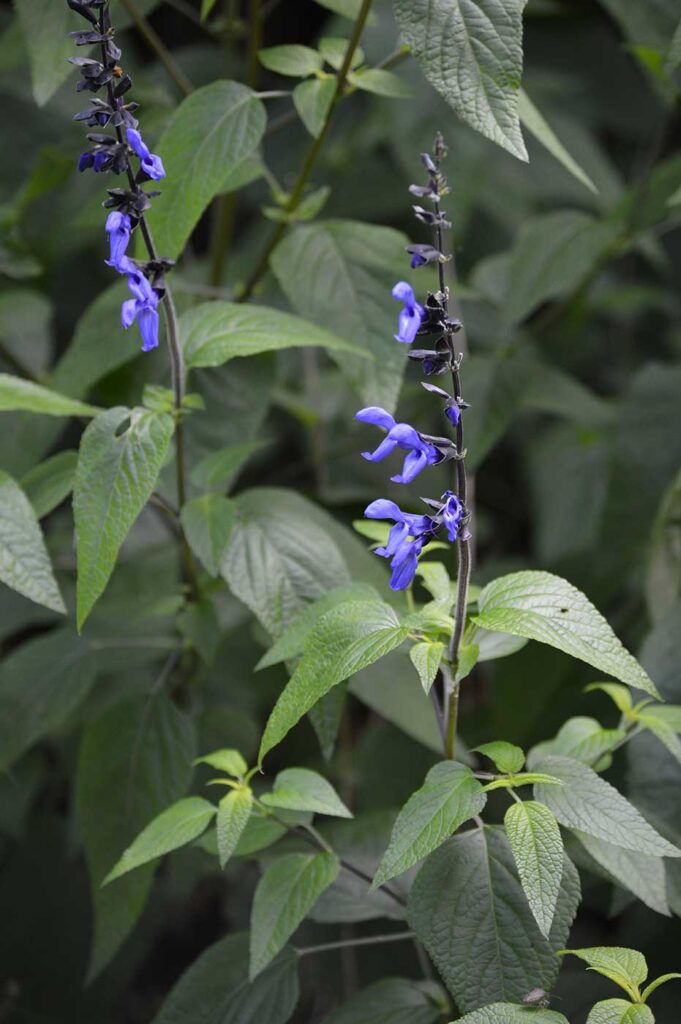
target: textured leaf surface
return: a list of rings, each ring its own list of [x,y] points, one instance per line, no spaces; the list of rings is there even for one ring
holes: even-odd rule
[[[84,432],[81,442],[73,496],[78,568],[77,597],[77,620],[80,628],[105,588],[114,567],[119,549],[131,527],[152,493],[165,458],[173,431],[173,421],[171,415],[151,413],[141,408],[131,409],[115,407],[98,416]]]
[[[349,602],[325,614],[313,631],[298,667],[280,696],[268,720],[259,754],[260,761],[279,742],[312,706],[335,686],[356,672],[378,660],[403,642],[409,630],[401,626],[392,608],[381,602]]]
[[[4,658],[0,670],[0,771],[4,770],[38,739],[66,722],[88,693],[94,681],[96,667],[90,644],[74,635],[73,628],[50,632],[30,640]]]
[[[633,1004],[626,1000],[616,998],[598,1002],[591,1010],[587,1019],[587,1024],[655,1024],[655,1019],[650,1008],[646,1006]]]
[[[611,880],[621,885],[636,896],[649,907],[659,913],[670,916],[670,910],[667,902],[665,861],[660,857],[654,857],[627,850],[577,830],[573,830],[577,838],[590,856]]]
[[[262,796],[261,801],[269,806],[293,810],[298,810],[346,818],[352,817],[351,813],[339,797],[333,787],[324,777],[313,771],[302,768],[291,768],[280,772],[276,778],[273,793]]]
[[[40,414],[56,416],[94,416],[101,410],[58,393],[31,381],[0,372],[0,411],[14,411],[21,410]]]
[[[645,957],[639,951],[623,947],[610,946],[612,947],[591,947],[573,950],[564,950],[565,954],[576,956],[588,964],[590,968],[624,986],[629,986],[635,989],[647,980],[648,968]]]
[[[286,1024],[293,1013],[298,999],[298,958],[292,949],[286,947],[254,982],[248,981],[249,939],[248,934],[239,933],[226,938],[206,949],[176,983],[152,1024],[253,1024]]]
[[[216,820],[217,840],[220,865],[223,869],[234,852],[243,833],[250,816],[253,804],[253,793],[247,786],[230,792],[221,799],[218,807]]]
[[[188,367],[213,367],[221,365],[234,358],[256,355],[265,352],[298,347],[319,347],[353,353],[357,356],[363,356],[362,363],[367,364],[366,355],[351,341],[345,341],[325,329],[298,317],[272,308],[218,301],[202,304],[190,310],[181,317],[180,328]]]
[[[549,936],[561,884],[564,860],[564,850],[559,825],[549,809],[535,800],[510,805],[504,817],[504,826],[528,903],[543,935]]]
[[[433,1024],[440,1019],[440,1012],[437,1006],[416,982],[407,979],[385,978],[359,991],[323,1020],[323,1024]]]
[[[31,600],[54,611],[64,613],[66,609],[54,576],[51,563],[35,513],[26,495],[12,477],[0,469],[0,581]]]
[[[522,748],[504,741],[492,741],[473,748],[479,753],[492,760],[499,771],[505,773],[516,773],[521,771],[525,763],[525,756]]]
[[[251,920],[250,965],[249,978],[253,979],[259,975],[281,949],[305,917],[323,891],[335,880],[341,866],[334,854],[323,852],[318,854],[293,854],[287,855],[274,862],[266,871],[258,883],[254,897]]]
[[[238,517],[222,562],[221,571],[232,591],[255,615],[273,636],[279,635],[306,607],[308,601],[320,598],[326,592],[351,580],[343,557],[334,539],[313,517],[317,508],[300,496],[282,489],[257,488],[242,493],[235,500]]]
[[[428,694],[436,678],[445,649],[445,644],[438,642],[419,642],[410,647],[409,656],[418,674],[424,691]]]
[[[466,1012],[497,1000],[518,1002],[532,989],[538,986],[549,991],[560,968],[555,952],[564,945],[580,899],[579,878],[570,861],[566,857],[560,894],[549,941],[541,935],[515,871],[513,856],[505,836],[499,829],[486,827],[465,833],[450,840],[427,860],[417,876],[409,896],[409,918],[417,935],[427,948],[461,1011]]]
[[[479,613],[474,620],[485,628],[522,636],[548,644],[615,677],[628,685],[658,697],[655,685],[633,656],[625,649],[607,622],[582,592],[560,577],[542,571],[522,571],[498,578],[483,588],[478,601]]]
[[[395,0],[395,14],[403,37],[428,80],[454,109],[463,121],[522,160],[528,159],[518,120],[518,101],[522,69],[522,16],[525,0]]]
[[[313,224],[294,227],[277,247],[271,258],[272,269],[291,304],[300,315],[343,338],[355,342],[375,359],[371,361],[332,350],[333,358],[367,404],[378,404],[391,411],[396,405],[405,365],[405,354],[402,346],[396,344],[393,337],[396,330],[398,306],[390,297],[390,288],[404,273],[404,248],[407,238],[395,230],[348,220],[325,220]]]
[[[231,748],[226,748],[211,753],[196,759],[196,764],[204,763],[232,777],[238,777],[244,775],[248,769],[248,765],[239,751]]]
[[[538,785],[535,790],[536,799],[547,805],[562,825],[575,828],[629,850],[654,856],[681,857],[681,851],[666,840],[645,820],[636,808],[612,786],[587,766],[568,758],[552,756],[545,758],[535,766],[538,771],[545,772],[562,780],[564,786]]]
[[[181,522],[189,545],[211,575],[218,576],[223,555],[227,546],[232,529],[236,520],[236,510],[234,504],[222,495],[215,493],[209,493],[193,499],[183,506],[181,513]]]
[[[182,102],[170,120],[155,149],[163,159],[166,175],[161,185],[161,194],[155,201],[148,216],[157,249],[164,257],[177,258],[204,210],[215,195],[229,191],[242,166],[254,153],[262,137],[266,124],[266,113],[262,103],[251,90],[236,82],[218,81],[196,90]]]
[[[536,1009],[509,1003],[495,1003],[465,1015],[457,1020],[456,1024],[568,1024],[567,1019],[559,1012],[541,1008]]]
[[[547,755],[558,755],[573,759],[593,767],[598,763],[602,756],[625,737],[624,729],[604,729],[597,720],[582,715],[569,720],[563,725],[554,739],[542,743],[533,748],[528,757],[528,765],[532,768]]]
[[[87,725],[81,741],[77,774],[76,806],[79,828],[83,837],[92,893],[94,928],[88,976],[92,978],[110,961],[134,926],[145,905],[153,877],[153,865],[141,868],[102,889],[101,884],[122,850],[151,819],[185,792],[190,779],[192,762],[195,752],[195,737],[192,722],[162,693],[148,700],[135,699],[116,704]]]
[[[396,875],[401,874],[441,845],[463,823],[481,812],[487,799],[481,785],[467,766],[451,761],[443,761],[428,772],[424,785],[411,796],[399,814],[394,826],[389,846],[378,868],[372,887],[376,888]]]
[[[216,809],[213,804],[199,797],[187,797],[172,805],[155,818],[148,825],[125,851],[104,880],[106,885],[130,871],[162,856],[191,842],[201,834],[215,815]]]

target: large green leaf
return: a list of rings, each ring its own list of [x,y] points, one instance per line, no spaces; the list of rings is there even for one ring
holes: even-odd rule
[[[636,660],[623,646],[607,622],[581,591],[562,578],[550,573],[538,571],[521,571],[496,579],[483,588],[478,600],[479,613],[473,620],[485,628],[533,639],[553,646],[632,686],[655,696],[660,696],[653,682]]]
[[[148,218],[159,254],[173,259],[178,257],[202,214],[214,196],[230,190],[240,174],[242,165],[253,155],[262,137],[266,124],[266,114],[263,104],[251,90],[237,82],[216,81],[195,91],[182,102],[169,121],[156,149],[163,160],[166,176],[161,185],[162,191],[149,212]]]
[[[251,917],[250,962],[249,976],[251,980],[257,977],[277,954],[305,917],[323,891],[334,882],[340,869],[340,865],[335,855],[329,851],[316,854],[289,854],[277,860],[268,867],[258,884],[254,898]]]
[[[664,859],[627,850],[578,830],[573,830],[574,834],[592,859],[596,864],[596,868],[611,881],[622,886],[656,912],[669,916],[670,911],[667,899],[667,883]]]
[[[548,756],[532,766],[535,771],[549,774],[562,780],[563,786],[539,784],[535,787],[536,798],[548,806],[562,826],[574,828],[629,850],[653,856],[681,857],[681,851],[666,840],[645,820],[636,808],[612,786],[586,765],[566,757]]]
[[[357,601],[344,604],[326,613],[312,632],[298,667],[280,696],[268,720],[260,748],[259,761],[278,744],[310,708],[336,685],[361,669],[376,661],[403,642],[409,630],[401,626],[391,606],[380,602]]]
[[[236,357],[243,357],[287,348],[316,346],[353,353],[357,356],[367,356],[354,342],[343,340],[325,329],[298,317],[272,308],[226,302],[211,302],[194,307],[181,317],[180,328],[188,367],[213,367],[221,365]]]
[[[177,982],[154,1019],[152,1024],[266,1024],[286,1024],[293,1013],[298,997],[297,957],[292,949],[286,947],[255,981],[248,981],[249,939],[247,934],[240,933],[229,936],[205,950]]]
[[[374,877],[372,888],[378,887],[396,875],[403,873],[438,847],[466,821],[480,814],[486,803],[487,795],[468,767],[453,761],[442,761],[429,771],[422,787],[411,796],[396,819],[389,846]]]
[[[441,1011],[422,985],[412,980],[397,978],[386,978],[374,983],[354,994],[336,1010],[323,1019],[323,1024],[433,1024],[440,1019]]]
[[[101,883],[124,848],[155,815],[183,795],[189,782],[196,743],[192,721],[163,693],[147,699],[134,699],[118,703],[88,724],[82,738],[77,771],[76,808],[91,881],[94,919],[94,931],[88,977],[98,974],[115,954],[134,926],[144,907],[153,877],[153,865],[140,869],[102,889]]]
[[[119,549],[130,529],[152,493],[167,453],[173,431],[173,421],[170,415],[153,413],[141,408],[115,407],[96,417],[83,434],[80,446],[73,501],[76,536],[78,572],[77,593],[77,621],[80,628],[105,588],[114,568]]]
[[[31,600],[57,612],[64,613],[66,609],[53,572],[50,560],[36,515],[25,493],[12,477],[0,469],[0,581]]]
[[[560,1012],[542,1008],[532,1008],[510,1003],[496,1003],[471,1012],[458,1019],[455,1024],[568,1024],[567,1020]]]
[[[513,853],[518,872],[532,912],[543,935],[549,936],[560,888],[564,861],[564,850],[559,826],[552,812],[545,806],[535,801],[514,802],[507,810],[504,819],[505,830]]]
[[[367,404],[379,404],[391,411],[396,405],[405,364],[404,348],[394,342],[398,308],[390,296],[390,289],[396,280],[404,275],[404,247],[408,239],[396,230],[348,220],[328,220],[293,228],[277,247],[271,258],[272,269],[292,305],[301,316],[331,330],[341,338],[355,341],[363,351],[375,357],[373,363],[338,351],[331,354]]]
[[[28,50],[34,99],[39,106],[43,106],[74,69],[67,62],[67,58],[73,55],[73,45],[67,34],[75,19],[70,13],[66,3],[55,3],[51,0],[15,0],[15,5]]]
[[[528,159],[518,120],[518,102],[522,70],[522,14],[526,0],[395,0],[394,10],[401,33],[428,80],[466,123],[522,160]]]
[[[0,771],[4,770],[22,754],[29,746],[44,735],[62,726],[76,709],[90,690],[95,678],[95,661],[89,643],[78,638],[72,628],[50,632],[28,641],[4,659],[0,671]]]
[[[555,952],[564,945],[580,899],[579,876],[570,861],[565,857],[562,884],[549,940],[540,933],[515,870],[513,856],[502,830],[486,827],[461,834],[448,841],[426,861],[415,881],[409,897],[409,918],[417,935],[429,952],[461,1011],[469,1011],[496,1000],[519,1002],[532,989],[538,987],[550,990],[560,967]]]
[[[96,415],[99,410],[94,407],[60,394],[31,381],[8,374],[0,373],[0,411],[14,411],[21,410],[40,414],[56,416],[81,416],[90,417]]]
[[[317,508],[300,496],[284,490],[265,488],[257,488],[242,493],[235,500],[238,516],[222,560],[221,571],[234,594],[247,605],[271,634],[277,637],[305,608],[307,602],[318,598],[338,585],[350,582],[348,569],[335,541],[323,527],[311,518]]]

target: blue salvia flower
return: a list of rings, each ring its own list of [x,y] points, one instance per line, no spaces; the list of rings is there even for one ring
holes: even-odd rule
[[[429,465],[434,465],[443,460],[444,456],[434,445],[424,440],[416,429],[409,424],[396,422],[393,416],[380,407],[367,407],[357,412],[355,418],[359,421],[379,426],[387,430],[387,435],[373,452],[363,452],[362,456],[369,461],[380,461],[398,448],[408,451],[404,461],[402,473],[391,477],[392,482],[408,484],[412,482],[419,473]]]
[[[138,130],[134,128],[127,128],[127,140],[130,146],[139,159],[141,168],[148,177],[154,180],[159,180],[165,177],[165,172],[161,157],[151,153]]]
[[[461,537],[466,540],[469,535],[464,522],[465,511],[458,497],[451,490],[447,490],[442,497],[443,503],[439,513],[443,525],[447,531],[448,540],[454,542]]]
[[[434,535],[438,525],[434,519],[427,515],[419,515],[403,512],[396,503],[386,499],[377,499],[366,508],[364,514],[366,518],[379,520],[386,519],[392,520],[395,525],[391,528],[386,545],[375,549],[375,553],[382,557],[391,559],[392,572],[390,585],[393,590],[402,590],[410,586],[413,581],[418,565],[418,558],[424,546]]]
[[[398,324],[398,333],[394,335],[396,340],[405,344],[412,344],[415,338],[425,314],[423,307],[416,300],[413,288],[408,282],[399,281],[392,290],[393,298],[403,303],[403,309],[400,313]]]
[[[159,317],[157,309],[159,298],[146,277],[128,257],[123,257],[121,264],[121,271],[127,275],[129,289],[134,297],[124,302],[121,309],[121,321],[124,328],[129,328],[137,320],[142,340],[142,350],[146,352],[158,346]]]
[[[120,273],[126,272],[121,264],[126,254],[132,231],[132,222],[129,216],[119,211],[112,211],[108,216],[105,228],[109,235],[110,247],[110,258],[106,262]]]

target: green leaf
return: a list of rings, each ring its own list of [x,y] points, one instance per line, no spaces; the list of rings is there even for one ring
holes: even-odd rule
[[[179,800],[161,813],[149,823],[124,852],[103,881],[103,885],[109,884],[126,873],[152,861],[193,841],[204,831],[217,812],[215,806],[201,797],[192,796]]]
[[[154,1020],[154,1024],[221,1024],[286,1024],[294,1012],[298,997],[298,957],[291,948],[286,947],[255,981],[248,981],[249,945],[248,934],[236,933],[207,948],[192,964],[175,985]]]
[[[290,314],[272,308],[217,301],[195,306],[181,317],[180,328],[188,367],[212,367],[221,365],[236,357],[251,356],[265,352],[298,347],[320,347],[363,355],[356,344],[341,339],[324,329]]]
[[[428,694],[437,676],[445,649],[444,643],[427,641],[416,643],[410,648],[409,656],[419,676],[424,691]]]
[[[601,1001],[595,1004],[591,1010],[587,1019],[587,1024],[655,1024],[655,1020],[649,1008],[640,1004],[633,1004],[625,1000],[617,998]]]
[[[509,1003],[494,1003],[465,1015],[457,1020],[456,1024],[568,1024],[567,1020],[562,1014],[552,1010],[541,1008],[531,1008]]]
[[[230,776],[237,778],[245,775],[248,770],[248,766],[245,760],[239,751],[234,749],[222,749],[203,756],[195,760],[195,764],[206,764]]]
[[[532,801],[525,801],[520,803],[513,803],[508,809],[504,818],[505,829],[523,887],[533,914],[542,934],[549,937],[561,884],[564,860],[564,850],[559,826],[551,811],[542,804]]]
[[[374,360],[360,360],[349,354],[333,351],[332,356],[366,404],[378,404],[390,411],[396,406],[405,365],[405,352],[394,340],[397,308],[390,298],[376,302],[376,295],[388,296],[393,283],[404,275],[404,250],[407,240],[403,234],[392,229],[348,220],[326,220],[293,228],[276,248],[270,260],[272,269],[293,308],[302,316],[341,337],[353,341]]]
[[[657,737],[677,760],[681,763],[681,741],[674,730],[667,722],[655,715],[650,715],[646,713],[641,713],[638,717],[638,722]]]
[[[681,596],[681,471],[679,471],[664,495],[651,530],[645,591],[650,615],[654,622],[658,622],[666,616]],[[681,187],[678,194],[681,202]]]
[[[447,605],[451,608],[454,596],[452,587],[452,583],[445,567],[441,562],[431,562],[423,561],[418,564],[417,574],[421,579],[425,588],[437,602]],[[367,525],[374,525],[372,521]]]
[[[67,450],[58,453],[40,463],[27,473],[20,481],[21,487],[29,500],[38,519],[43,518],[56,508],[71,492],[77,464],[77,451]]]
[[[524,90],[520,88],[519,95],[518,111],[521,122],[538,140],[565,168],[568,172],[593,193],[598,194],[598,189],[590,178],[569,153]]]
[[[656,687],[645,671],[621,643],[607,622],[581,591],[562,578],[550,573],[538,571],[522,571],[498,578],[483,588],[478,600],[479,613],[473,620],[486,628],[521,636],[548,644],[613,676],[630,686],[659,697]]]
[[[681,733],[681,705],[667,704],[650,704],[645,707],[645,716],[648,718],[654,718],[666,724],[670,729],[676,733]]]
[[[72,628],[56,630],[29,640],[4,658],[0,670],[0,771],[4,771],[37,740],[67,723],[94,684],[96,663],[89,643],[78,638]]]
[[[536,798],[547,805],[562,825],[582,831],[629,850],[654,856],[681,857],[681,851],[657,833],[633,805],[612,786],[586,765],[565,757],[550,756],[541,760],[536,766],[537,770],[547,772],[563,781],[563,786],[538,785],[535,791]]]
[[[273,636],[279,635],[307,606],[307,602],[318,598],[338,585],[350,582],[349,572],[337,544],[329,533],[314,517],[316,506],[301,497],[283,489],[271,488],[256,488],[240,494],[235,500],[239,518],[233,530],[222,562],[221,571],[234,595],[246,605]]]
[[[392,608],[381,602],[358,601],[346,603],[324,615],[311,634],[298,667],[280,695],[268,720],[259,751],[259,762],[275,746],[279,743],[307,711],[333,687],[361,669],[373,663],[401,644],[409,631],[401,626]]]
[[[592,947],[575,950],[562,950],[558,951],[560,955],[572,955],[576,956],[588,964],[589,968],[612,980],[630,993],[634,999],[638,999],[638,987],[646,980],[648,973],[648,967],[645,957],[638,951],[626,947]]]
[[[38,106],[44,106],[59,87],[74,70],[66,59],[73,55],[72,43],[67,34],[72,24],[72,17],[66,5],[48,0],[15,0],[15,5],[29,55],[33,96]]]
[[[412,980],[397,978],[384,978],[355,993],[336,1010],[324,1018],[323,1024],[435,1024],[441,1018],[441,1011],[435,1001],[429,997],[426,986]]]
[[[253,803],[253,794],[249,786],[230,791],[222,798],[218,806],[216,819],[217,841],[220,865],[223,869],[235,851],[251,814]]]
[[[401,34],[429,82],[453,108],[464,122],[524,161],[528,159],[518,120],[518,102],[522,69],[522,12],[525,0],[428,0],[395,0],[394,9]]]
[[[677,973],[667,973],[657,978],[644,989],[642,993],[642,998],[645,1003],[649,997],[657,988],[671,980],[677,980],[681,979],[681,974]]]
[[[538,744],[528,755],[528,764],[532,768],[547,755],[559,755],[579,761],[592,767],[598,766],[602,757],[623,739],[626,735],[623,729],[605,729],[593,718],[578,716],[567,721],[554,739]]]
[[[482,754],[491,760],[500,772],[514,774],[521,771],[525,763],[525,755],[522,748],[504,741],[492,741],[471,749]]]
[[[295,44],[288,44],[258,50],[258,58],[261,64],[269,70],[286,76],[301,77],[314,74],[322,68],[322,59],[320,54],[315,50],[307,46]]]
[[[301,653],[319,619],[328,611],[350,601],[379,599],[376,590],[368,584],[360,583],[352,583],[331,590],[315,601],[293,620],[291,624],[260,660],[256,666],[256,671],[294,658]]]
[[[208,493],[188,501],[181,510],[181,523],[189,545],[211,576],[217,577],[220,573],[220,565],[236,520],[236,510],[233,502],[218,493]]]
[[[542,935],[533,917],[515,870],[513,856],[503,830],[487,827],[460,834],[449,841],[427,859],[414,881],[409,898],[409,919],[418,937],[429,952],[462,1013],[476,1009],[482,1004],[499,1000],[520,1002],[532,986],[549,991],[558,973],[559,963],[555,955],[566,939],[580,899],[579,878],[571,862],[565,857],[561,889],[549,941]],[[525,1010],[528,1020],[535,1010]]]
[[[267,806],[293,810],[309,811],[313,813],[349,818],[353,815],[341,800],[329,782],[316,772],[302,768],[290,768],[279,773],[275,781],[273,793],[262,795],[261,802]]]
[[[56,612],[65,613],[66,609],[56,581],[40,527],[33,509],[26,495],[12,477],[0,469],[0,581],[27,598]]]
[[[300,83],[293,89],[293,101],[297,112],[308,132],[316,139],[320,134],[330,108],[336,88],[336,76],[319,79],[315,78]]]
[[[140,408],[115,407],[97,416],[82,435],[73,498],[78,570],[77,591],[77,621],[80,628],[104,590],[113,571],[120,546],[151,495],[167,453],[173,431],[173,418],[166,414],[154,414]]]
[[[585,692],[601,691],[607,694],[621,713],[626,714],[631,711],[633,705],[631,693],[624,685],[608,682],[600,682],[587,685]]]
[[[257,440],[242,442],[228,445],[203,457],[192,469],[190,474],[192,482],[198,487],[205,489],[223,489],[229,486],[252,454],[259,450],[267,445],[266,441]]]
[[[340,70],[344,62],[348,47],[348,40],[340,37],[323,37],[319,43],[319,50],[325,61],[336,71]],[[350,67],[353,70],[358,67],[363,63],[365,56],[360,46],[353,51]]]
[[[388,98],[407,99],[413,98],[414,94],[409,84],[392,72],[378,68],[368,68],[357,71],[350,72],[348,76],[348,82],[355,88]]]
[[[119,879],[114,885],[101,888],[102,881],[112,867],[119,853],[152,818],[185,793],[190,780],[192,759],[195,753],[195,735],[192,721],[162,692],[150,698],[137,698],[116,703],[86,725],[81,741],[76,780],[76,809],[79,832],[83,839],[92,892],[93,935],[88,974],[89,981],[106,966],[134,927],[143,910],[152,884],[154,869],[151,864]]]
[[[556,785],[562,785],[561,780],[554,776],[545,773],[529,772],[525,772],[514,775],[504,776],[488,783],[483,787],[486,792],[504,788],[516,788],[520,786],[533,784]]]
[[[428,772],[423,786],[412,795],[400,812],[394,825],[389,846],[371,883],[374,890],[396,875],[402,874],[437,848],[466,821],[481,813],[487,799],[481,785],[466,766],[453,761],[445,761],[436,765]]]
[[[266,124],[266,112],[263,104],[250,89],[236,82],[216,81],[195,91],[182,102],[170,119],[155,149],[162,158],[166,172],[161,193],[147,214],[157,250],[161,255],[174,259],[178,257],[208,204],[218,194],[230,191],[245,162],[252,157],[262,138]]]
[[[249,976],[251,981],[259,975],[282,948],[288,939],[307,915],[320,895],[336,878],[340,869],[339,862],[333,853],[323,852],[316,854],[289,854],[276,861],[268,867],[258,884],[254,897],[251,917],[250,962]]]
[[[0,373],[0,411],[14,411],[21,410],[50,416],[78,416],[91,417],[96,415],[100,410],[92,406],[60,394],[36,383],[4,373]]]
[[[665,861],[660,857],[651,856],[627,850],[578,830],[572,832],[596,864],[611,881],[624,887],[654,911],[669,917],[670,912],[667,900]]]

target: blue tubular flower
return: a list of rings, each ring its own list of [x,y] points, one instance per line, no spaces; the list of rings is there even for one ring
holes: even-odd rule
[[[382,557],[390,558],[392,571],[390,585],[392,590],[404,590],[412,583],[418,564],[418,558],[424,546],[437,528],[437,524],[430,516],[405,513],[393,502],[386,499],[378,499],[366,507],[364,515],[370,519],[391,519],[396,524],[391,528],[386,546],[375,549],[375,553]]]
[[[140,160],[142,170],[153,180],[159,180],[165,176],[165,172],[163,164],[160,157],[151,153],[147,146],[144,142],[139,131],[133,128],[127,128],[127,139],[128,143]]]
[[[110,259],[106,261],[108,265],[113,267],[120,273],[126,273],[126,252],[130,239],[132,228],[132,223],[129,216],[118,211],[112,211],[107,218],[105,229],[109,235],[110,247]]]
[[[387,435],[373,452],[363,452],[362,456],[369,461],[380,461],[398,447],[408,452],[404,461],[402,473],[391,477],[392,482],[403,483],[411,483],[426,466],[436,464],[444,459],[442,453],[433,445],[425,441],[413,427],[405,423],[397,423],[389,413],[380,407],[368,407],[356,413],[355,418],[360,421],[380,426],[387,430]]]
[[[134,298],[124,301],[121,310],[121,320],[123,327],[127,329],[137,320],[142,340],[142,351],[146,352],[158,346],[159,342],[158,338],[159,320],[157,309],[158,303],[158,296],[145,276],[126,256],[121,259],[121,271],[128,274],[128,286]]]
[[[401,343],[412,344],[415,338],[425,314],[424,309],[416,300],[413,288],[407,282],[401,281],[396,284],[392,290],[392,295],[397,301],[401,301],[404,307],[399,316],[398,327],[398,333],[394,335],[395,339]]]
[[[443,503],[440,513],[442,523],[446,528],[449,541],[455,542],[461,535],[461,539],[467,539],[468,533],[463,523],[464,513],[464,509],[458,498],[452,491],[448,490],[442,495]]]

